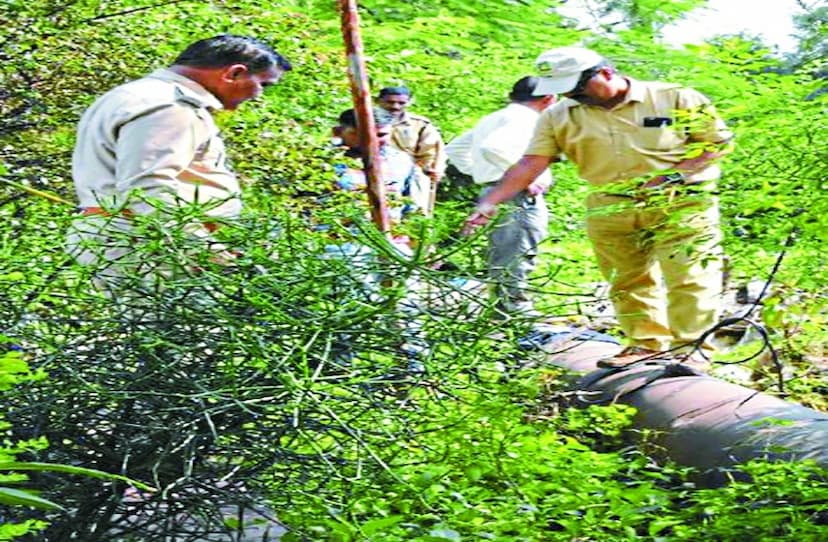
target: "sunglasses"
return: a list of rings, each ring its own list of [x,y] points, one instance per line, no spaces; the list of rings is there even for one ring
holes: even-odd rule
[[[575,87],[571,90],[562,94],[566,96],[577,96],[583,94],[590,80],[601,71],[601,68],[591,68],[582,72],[582,73]]]
[[[334,126],[333,131],[334,135],[338,137],[342,135],[346,130],[356,130],[356,127],[344,126],[340,125],[338,126]],[[376,136],[380,138],[385,137],[391,134],[392,130],[390,128],[386,129],[377,129]]]

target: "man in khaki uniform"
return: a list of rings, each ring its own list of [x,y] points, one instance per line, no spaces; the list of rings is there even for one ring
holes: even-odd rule
[[[378,105],[390,113],[394,119],[391,143],[397,148],[407,153],[413,158],[415,163],[428,178],[431,186],[429,205],[427,211],[428,216],[432,214],[435,200],[437,187],[445,172],[446,164],[445,144],[440,133],[434,124],[425,117],[408,112],[407,108],[411,101],[412,93],[406,86],[386,87],[380,90],[377,101]]]
[[[96,285],[109,292],[116,281],[137,276],[149,277],[161,271],[134,253],[129,235],[135,215],[174,214],[175,208],[197,205],[202,218],[186,225],[187,234],[203,239],[215,252],[217,261],[232,258],[232,254],[212,242],[211,233],[220,221],[238,216],[241,206],[239,181],[227,165],[224,145],[212,116],[213,111],[234,110],[243,102],[258,97],[265,88],[276,83],[291,66],[284,58],[264,43],[248,37],[221,35],[193,43],[167,68],[157,70],[143,78],[117,87],[97,99],[84,113],[78,126],[72,165],[72,173],[81,214],[74,222],[68,237],[68,250],[83,264],[98,266]]]
[[[543,52],[536,61],[541,81],[535,94],[559,93],[567,97],[541,115],[532,140],[520,161],[507,171],[497,187],[482,197],[474,213],[467,220],[467,231],[487,222],[494,215],[497,204],[514,197],[563,154],[577,166],[580,175],[594,187],[587,199],[587,231],[594,248],[601,271],[610,284],[613,305],[629,345],[616,356],[599,362],[602,367],[622,367],[648,358],[660,356],[668,349],[686,363],[700,360],[692,355],[698,338],[717,322],[722,281],[718,203],[713,191],[720,172],[715,161],[729,150],[732,136],[707,98],[692,89],[673,84],[638,81],[620,74],[596,52],[578,47],[563,47]]]

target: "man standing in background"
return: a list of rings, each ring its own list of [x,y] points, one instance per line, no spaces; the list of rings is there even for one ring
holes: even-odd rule
[[[397,148],[409,154],[413,159],[415,163],[430,181],[430,194],[429,205],[426,211],[428,216],[432,215],[436,196],[437,187],[445,172],[446,160],[444,144],[441,134],[433,123],[425,117],[408,112],[407,108],[411,102],[412,96],[411,90],[404,86],[381,88],[377,100],[378,105],[391,114],[394,120],[391,142]]]
[[[528,287],[528,277],[534,269],[539,245],[547,234],[548,213],[543,194],[553,182],[550,170],[546,169],[515,198],[509,211],[501,214],[497,223],[489,232],[488,261],[488,272],[496,299],[498,310],[505,315],[524,318],[535,318],[540,315],[535,311]],[[472,176],[475,183],[485,187],[484,193],[500,180],[508,168],[520,159],[530,140],[540,114],[556,101],[553,94],[534,96],[540,78],[528,76],[516,81],[509,95],[509,105],[482,118],[473,128],[454,139],[446,146],[446,153],[451,163],[461,172]]]
[[[417,170],[411,157],[390,145],[393,119],[389,113],[379,108],[374,108],[373,114],[379,151],[378,159],[385,189],[392,229],[392,234],[406,216],[414,212],[422,213],[428,197],[428,186]],[[334,136],[340,139],[346,155],[353,158],[364,158],[365,150],[361,147],[357,123],[357,117],[355,109],[348,109],[340,114],[337,124],[333,130]],[[363,168],[349,168],[342,164],[336,164],[335,169],[337,175],[336,184],[339,189],[364,191],[368,185]],[[394,237],[395,244],[407,254],[411,253],[410,241],[404,241],[398,237]]]

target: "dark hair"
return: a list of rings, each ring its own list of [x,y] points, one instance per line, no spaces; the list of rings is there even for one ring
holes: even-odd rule
[[[539,77],[531,76],[526,76],[515,82],[509,95],[509,100],[516,102],[524,102],[544,99],[547,96],[541,95],[533,95],[534,91],[538,85],[540,80]]]
[[[393,116],[384,109],[377,107],[372,108],[375,125],[378,126],[386,126],[393,123]],[[348,109],[340,114],[338,118],[338,125],[356,129],[357,121],[355,109]]]
[[[378,97],[381,98],[385,97],[389,95],[404,95],[410,97],[412,96],[410,89],[404,86],[395,86],[391,87],[385,87],[380,90]]]
[[[178,65],[205,68],[218,68],[234,64],[243,64],[253,73],[261,72],[275,66],[282,71],[288,71],[293,68],[287,60],[265,43],[250,37],[233,35],[220,35],[200,40],[189,45],[175,60],[173,64]]]

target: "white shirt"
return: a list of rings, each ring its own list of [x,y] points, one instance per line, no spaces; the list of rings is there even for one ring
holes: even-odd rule
[[[475,182],[479,184],[493,183],[500,180],[506,170],[521,158],[531,139],[540,114],[532,108],[516,103],[512,103],[507,106],[484,117],[470,130],[453,139],[446,147],[446,152],[451,163],[462,172],[472,176]],[[551,183],[551,173],[547,168],[537,179]]]

